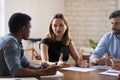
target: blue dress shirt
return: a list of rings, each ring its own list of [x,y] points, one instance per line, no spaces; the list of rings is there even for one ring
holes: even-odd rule
[[[98,58],[103,57],[103,56],[106,52],[108,56],[112,56],[118,59],[120,59],[120,38],[117,37],[114,33],[110,32],[106,34],[105,34],[102,38],[98,44],[96,48],[93,52],[90,57],[90,60],[91,62],[94,57]]]
[[[5,36],[0,38],[0,76],[5,76],[10,75],[15,76],[22,67],[27,67],[29,64],[28,60],[26,59],[23,53],[24,53],[23,47],[21,42],[17,40],[17,39],[14,34],[11,33],[6,35]]]

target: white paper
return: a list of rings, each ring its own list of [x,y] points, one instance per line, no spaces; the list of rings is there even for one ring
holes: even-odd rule
[[[119,70],[117,70],[109,69],[109,70],[102,72],[98,73],[101,74],[107,75],[118,76],[120,72]]]
[[[111,66],[107,66],[98,65],[94,66],[90,67],[90,68],[97,69],[111,69]]]
[[[30,78],[0,78],[0,80],[37,80],[37,79],[33,77],[28,77]]]
[[[69,67],[67,68],[63,68],[61,69],[67,70],[78,71],[82,72],[86,72],[95,70],[97,69],[86,68],[74,67]]]
[[[41,77],[41,78],[45,78],[58,77],[63,77],[64,75],[64,74],[58,71],[57,71],[55,75],[42,76]]]

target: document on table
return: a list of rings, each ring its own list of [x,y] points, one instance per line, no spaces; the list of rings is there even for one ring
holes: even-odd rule
[[[33,77],[28,77],[30,78],[0,78],[0,80],[37,80],[37,79]]]
[[[90,67],[90,68],[95,69],[111,69],[111,66],[107,66],[98,65],[94,66]]]
[[[67,68],[63,68],[61,69],[67,70],[78,71],[82,72],[86,72],[95,70],[97,69],[86,68],[74,67],[69,67]]]
[[[58,71],[57,71],[55,75],[42,76],[41,77],[41,78],[45,78],[56,77],[63,77],[64,75],[64,74]]]
[[[118,75],[120,72],[120,70],[116,70],[110,69],[109,70],[102,72],[98,73],[100,74],[109,75],[115,76],[119,76]]]

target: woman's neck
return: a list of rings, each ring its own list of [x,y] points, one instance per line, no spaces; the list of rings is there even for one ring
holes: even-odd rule
[[[56,36],[56,41],[61,41],[63,37],[64,36]]]

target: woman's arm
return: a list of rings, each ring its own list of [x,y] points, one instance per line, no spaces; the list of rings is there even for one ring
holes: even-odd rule
[[[49,61],[48,52],[48,46],[46,44],[42,43],[40,47],[41,54],[41,58],[42,62]]]
[[[78,64],[79,59],[82,60],[82,57],[78,55],[78,53],[72,40],[69,45],[69,48],[70,54],[75,61],[77,66]]]
[[[42,62],[46,62],[50,65],[54,65],[53,66],[57,64],[54,62],[49,62],[48,47],[48,45],[47,45],[43,43],[42,43],[40,47],[41,54],[41,58]]]
[[[72,56],[76,63],[76,66],[83,67],[88,67],[88,64],[86,60],[83,60],[82,56],[79,56],[77,51],[73,42],[71,41],[69,45],[69,48],[71,56]]]

